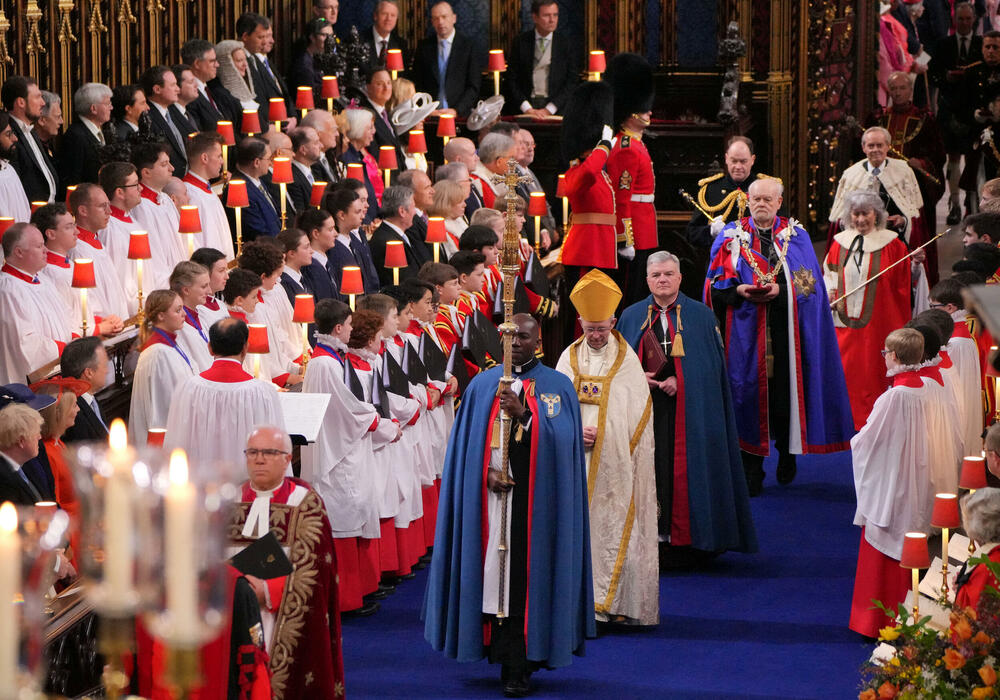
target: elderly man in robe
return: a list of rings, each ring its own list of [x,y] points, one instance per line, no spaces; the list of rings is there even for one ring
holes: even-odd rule
[[[193,464],[210,465],[214,462],[222,464],[224,469],[235,469],[243,462],[240,436],[247,434],[253,426],[265,423],[282,424],[283,416],[275,388],[244,371],[242,363],[247,353],[249,332],[246,323],[236,317],[216,321],[209,330],[209,346],[215,360],[209,369],[185,381],[174,393],[168,414],[165,445],[168,449],[179,448],[185,449]]]
[[[841,175],[829,217],[828,246],[839,229],[841,221],[848,218],[847,205],[847,195],[857,191],[873,191],[882,199],[888,213],[887,228],[896,231],[911,248],[923,244],[928,237],[920,187],[914,171],[905,160],[889,157],[893,138],[888,130],[880,126],[874,126],[865,130],[860,141],[866,158],[852,165]],[[937,282],[937,271],[935,262],[927,267],[930,283]]]
[[[645,625],[658,623],[658,593],[656,485],[653,468],[653,439],[652,404],[640,360],[615,328],[615,310],[623,294],[611,278],[599,270],[592,270],[577,283],[569,297],[579,313],[583,336],[563,351],[556,368],[572,380],[580,401],[584,444],[588,473],[588,494],[591,522],[591,547],[596,617],[598,621]]]
[[[236,549],[243,549],[270,532],[277,538],[292,566],[291,574],[264,580],[247,575],[260,603],[265,645],[270,659],[272,699],[291,700],[299,698],[344,698],[344,685],[336,558],[329,520],[321,496],[305,481],[287,476],[292,458],[292,445],[285,429],[264,424],[250,431],[244,452],[248,481],[243,484],[241,498],[229,532],[231,543]]]
[[[758,549],[750,509],[722,344],[712,312],[706,306],[680,293],[681,276],[677,257],[659,250],[647,258],[647,283],[652,295],[624,310],[619,326],[623,338],[637,351],[652,400],[655,467],[662,563],[671,567],[705,560],[726,550],[753,552]]]

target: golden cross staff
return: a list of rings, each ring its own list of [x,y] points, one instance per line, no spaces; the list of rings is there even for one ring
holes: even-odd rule
[[[492,179],[495,183],[505,183],[507,190],[506,194],[507,216],[501,246],[500,260],[503,283],[502,301],[504,310],[504,319],[499,329],[502,334],[503,360],[503,374],[498,385],[498,394],[511,386],[513,382],[512,367],[512,340],[517,328],[513,321],[513,309],[515,298],[515,278],[519,271],[520,232],[515,227],[517,195],[515,191],[516,185],[530,178],[518,176],[516,159],[510,158],[505,175],[494,175]],[[499,579],[498,610],[497,617],[500,625],[505,617],[504,611],[506,572],[506,556],[508,547],[507,516],[509,504],[509,490],[502,490],[501,495],[500,534],[498,547]],[[500,417],[501,427],[501,484],[509,484],[509,451],[508,446],[511,427],[511,415],[503,410]]]

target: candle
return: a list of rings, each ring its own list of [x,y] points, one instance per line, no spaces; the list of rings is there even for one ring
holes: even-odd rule
[[[133,585],[133,565],[130,541],[133,529],[132,507],[130,451],[127,442],[127,433],[124,422],[119,418],[112,422],[109,434],[111,472],[104,488],[105,560],[104,565],[105,597],[108,602],[114,604],[124,603],[131,597]]]
[[[21,565],[21,546],[17,526],[17,510],[10,502],[5,502],[0,508],[0,680],[4,687],[0,689],[0,696],[7,698],[16,697],[14,680],[17,676],[19,644],[19,612],[22,606],[16,601],[20,593]]]
[[[169,465],[169,486],[164,499],[165,509],[165,566],[167,601],[167,610],[173,632],[173,640],[190,640],[196,636],[199,626],[197,596],[197,579],[198,569],[195,555],[196,529],[196,494],[194,485],[188,481],[188,465],[184,451],[176,448],[171,455]]]

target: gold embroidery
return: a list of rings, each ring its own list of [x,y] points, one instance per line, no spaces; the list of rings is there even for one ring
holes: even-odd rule
[[[651,416],[651,397],[647,397],[646,406],[635,431],[630,441],[630,447],[629,449],[630,455],[633,454],[641,438],[641,436]]]
[[[816,286],[816,281],[815,277],[810,270],[806,269],[804,266],[800,266],[799,269],[793,272],[793,283],[800,296],[807,297],[813,294]]]
[[[626,190],[630,190],[632,186],[633,180],[633,176],[625,169],[620,176],[618,185],[619,189]]]
[[[633,491],[615,563],[606,596],[603,604],[595,605],[595,610],[601,613],[608,614],[617,590],[627,551],[635,516],[634,485]]]

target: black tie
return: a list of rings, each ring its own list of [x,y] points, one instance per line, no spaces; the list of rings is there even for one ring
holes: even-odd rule
[[[968,56],[967,37],[960,37],[960,45],[959,60],[963,65],[967,60]]]

